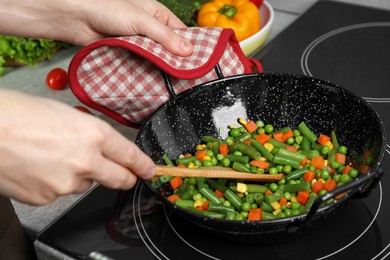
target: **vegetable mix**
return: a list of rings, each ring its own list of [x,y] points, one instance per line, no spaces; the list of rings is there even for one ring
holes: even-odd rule
[[[315,134],[305,122],[301,122],[295,130],[290,127],[275,130],[272,124],[266,124],[261,120],[245,120],[240,118],[237,125],[229,126],[229,136],[224,140],[211,136],[203,136],[193,153],[185,153],[173,160],[164,154],[163,158],[164,164],[191,168],[211,166],[217,166],[230,167],[237,171],[253,174],[276,174],[283,173],[285,177],[278,182],[262,183],[245,182],[239,180],[211,179],[196,177],[189,177],[185,178],[168,176],[155,177],[152,181],[152,187],[177,206],[206,216],[230,220],[241,220],[256,221],[277,219],[307,213],[316,198],[356,178],[359,171],[348,163],[347,148],[339,143],[335,132]],[[339,198],[331,198],[327,203]]]

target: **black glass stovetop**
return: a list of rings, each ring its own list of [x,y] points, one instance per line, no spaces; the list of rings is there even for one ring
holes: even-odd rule
[[[266,244],[248,244],[244,242],[230,241],[215,237],[173,214],[152,196],[140,181],[134,189],[127,192],[114,191],[98,186],[90,192],[38,235],[37,240],[42,243],[59,251],[65,255],[75,259],[241,259],[386,259],[390,254],[390,180],[386,176],[386,170],[390,168],[389,147],[382,164],[385,174],[376,188],[367,198],[352,201],[335,215],[303,236],[285,242],[271,241]],[[265,72],[283,72],[304,74],[328,80],[350,89],[365,98],[377,111],[381,117],[390,137],[390,12],[382,10],[329,1],[319,1],[304,14],[253,57],[262,61]]]

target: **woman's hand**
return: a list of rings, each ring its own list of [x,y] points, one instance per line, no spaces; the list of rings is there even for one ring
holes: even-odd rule
[[[137,176],[144,178],[150,178],[154,173],[154,163],[133,143],[121,135],[109,125],[98,118],[58,102],[44,98],[36,97],[10,90],[0,90],[0,193],[26,203],[38,205],[47,204],[62,195],[85,192],[95,180],[107,187],[117,189],[130,189],[136,182]]]
[[[169,52],[186,57],[192,53],[193,47],[189,41],[176,34],[172,29],[177,28],[184,28],[185,26],[170,10],[156,0],[63,0],[59,1],[49,0],[38,0],[34,1],[20,0],[0,0],[0,33],[26,37],[43,38],[48,38],[65,41],[78,45],[85,45],[106,37],[115,36],[144,35],[162,44]]]

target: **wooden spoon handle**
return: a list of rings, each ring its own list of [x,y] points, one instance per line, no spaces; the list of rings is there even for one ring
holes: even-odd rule
[[[255,181],[266,182],[270,182],[277,181],[283,178],[285,174],[277,174],[273,175],[267,174],[256,174],[244,173],[236,171],[230,168],[218,167],[211,167],[189,168],[184,168],[173,166],[157,165],[155,176],[164,176],[162,175],[170,176],[193,177],[221,178],[230,179],[237,179]]]

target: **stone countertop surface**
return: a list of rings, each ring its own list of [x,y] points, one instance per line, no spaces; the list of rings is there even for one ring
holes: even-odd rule
[[[80,47],[72,47],[72,48],[58,52],[52,60],[40,63],[37,67],[23,67],[9,70],[4,76],[0,77],[0,88],[4,88],[15,89],[35,95],[42,96],[58,100],[72,106],[78,105],[82,105],[73,94],[69,88],[58,91],[50,90],[45,83],[45,79],[48,72],[55,67],[67,68],[74,54],[78,51]],[[80,194],[61,197],[49,205],[37,207],[23,204],[14,200],[13,202],[17,213],[29,237],[34,241],[36,235],[81,198],[85,194]],[[302,14],[319,0],[267,0],[273,8],[275,13],[274,21],[268,38],[265,44],[276,36]],[[116,129],[129,139],[134,141],[137,134],[138,130],[124,126],[120,124],[100,113],[93,111],[94,114],[113,125]],[[70,259],[53,249],[39,243],[35,243],[36,251],[40,259]],[[344,2],[378,8],[390,10],[390,1],[386,0],[336,0],[334,1]]]

